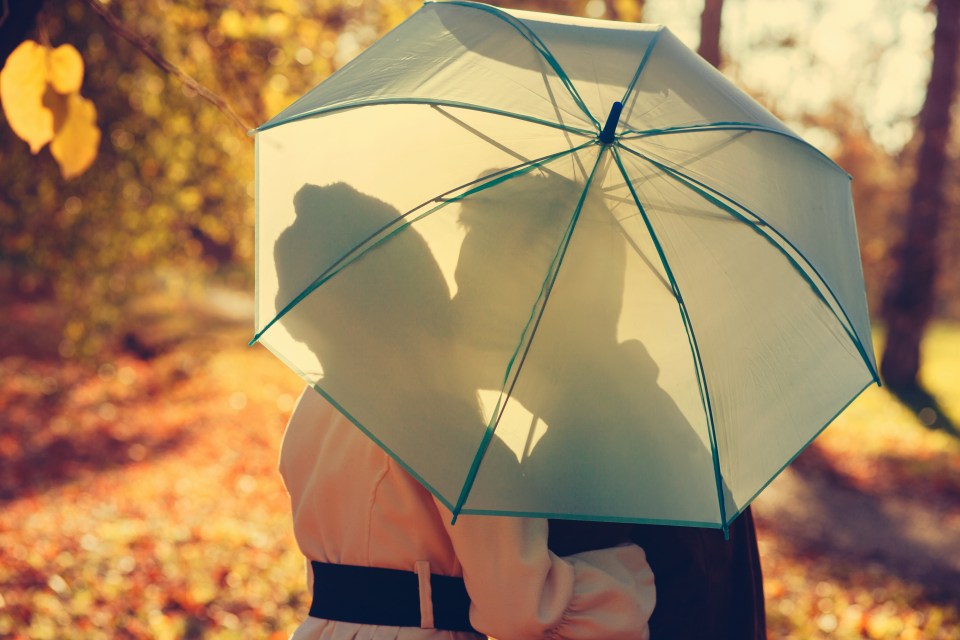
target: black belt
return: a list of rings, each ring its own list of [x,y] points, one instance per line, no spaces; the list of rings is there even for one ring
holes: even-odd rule
[[[418,573],[392,569],[323,563],[311,560],[314,578],[312,603],[309,613],[310,617],[366,624],[405,627],[421,627],[420,585]],[[433,629],[474,632],[469,620],[470,600],[462,578],[430,574],[430,587],[433,612]]]

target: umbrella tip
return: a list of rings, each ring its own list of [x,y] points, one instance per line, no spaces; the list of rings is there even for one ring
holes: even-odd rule
[[[618,101],[613,103],[605,124],[602,131],[599,135],[600,142],[604,144],[611,144],[615,138],[615,132],[620,116],[622,109],[622,103]]]

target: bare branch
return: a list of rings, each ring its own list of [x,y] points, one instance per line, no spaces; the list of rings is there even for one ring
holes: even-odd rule
[[[225,100],[202,85],[165,57],[142,36],[134,32],[121,23],[107,8],[100,0],[84,0],[88,6],[92,9],[111,30],[136,48],[161,69],[175,76],[187,87],[216,107],[246,132],[250,131],[254,127],[242,118],[229,106]]]
[[[0,26],[2,26],[9,16],[10,11],[9,8],[9,0],[3,0],[2,5],[2,15],[0,15]]]

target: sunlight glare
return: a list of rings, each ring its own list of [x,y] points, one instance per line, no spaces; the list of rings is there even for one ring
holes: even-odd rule
[[[800,0],[778,1],[746,0],[724,5],[722,44],[731,71],[745,90],[755,96],[765,96],[788,122],[806,113],[823,113],[835,102],[849,104],[862,115],[874,139],[888,151],[897,152],[912,134],[912,119],[922,103],[929,74],[932,33],[936,21],[923,2],[891,2],[884,0],[824,0],[818,4]],[[649,0],[644,14],[646,21],[665,24],[686,44],[695,50],[699,41],[699,19],[703,2],[692,0]]]

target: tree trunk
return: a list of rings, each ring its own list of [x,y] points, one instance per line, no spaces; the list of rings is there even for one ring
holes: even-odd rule
[[[919,390],[920,343],[925,327],[933,313],[934,288],[938,267],[936,243],[944,201],[942,183],[946,162],[946,149],[950,127],[950,113],[956,86],[958,47],[960,32],[960,0],[933,0],[937,11],[937,21],[934,33],[932,69],[924,104],[919,115],[918,128],[922,137],[917,157],[916,176],[911,191],[905,233],[895,250],[896,270],[883,299],[882,313],[887,329],[887,337],[880,370],[885,383],[895,392],[909,392]]]
[[[697,53],[718,69],[722,61],[720,47],[721,14],[724,0],[705,0],[700,22],[700,42]]]

